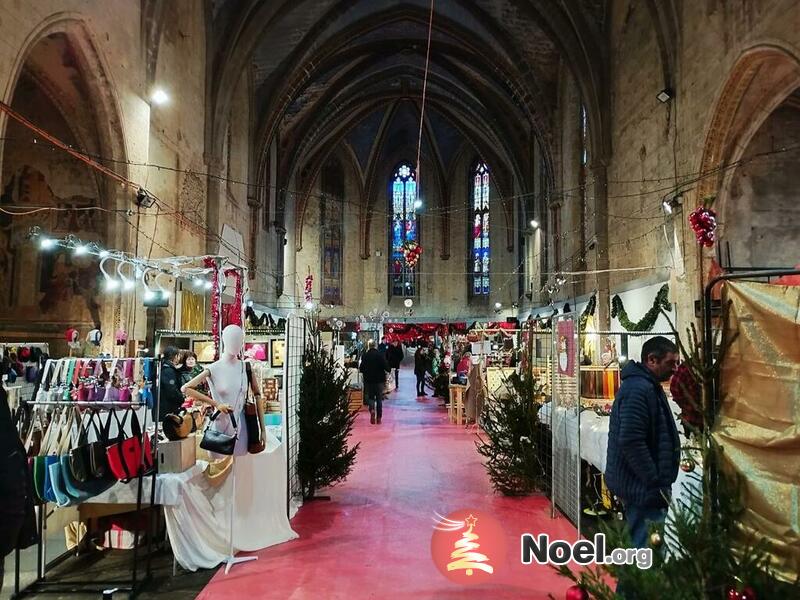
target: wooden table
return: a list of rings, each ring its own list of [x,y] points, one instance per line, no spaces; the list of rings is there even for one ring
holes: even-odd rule
[[[449,392],[450,402],[448,408],[448,418],[451,423],[455,422],[459,425],[462,425],[464,421],[464,396],[469,386],[468,385],[454,384],[449,384]]]

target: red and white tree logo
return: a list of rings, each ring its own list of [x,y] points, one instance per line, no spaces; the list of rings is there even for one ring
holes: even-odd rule
[[[445,517],[437,514],[431,545],[431,549],[434,562],[441,573],[456,584],[478,584],[488,582],[504,563],[506,551],[505,535],[501,526],[494,518],[474,510],[464,509],[452,513]]]

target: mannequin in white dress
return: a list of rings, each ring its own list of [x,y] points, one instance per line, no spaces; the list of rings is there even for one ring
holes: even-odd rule
[[[247,376],[245,363],[240,357],[244,344],[244,333],[240,326],[228,325],[222,332],[223,351],[219,359],[194,378],[182,386],[181,391],[190,397],[210,405],[225,414],[214,421],[213,426],[218,430],[229,434],[238,433],[234,451],[234,457],[248,455],[247,429],[244,425],[244,407],[246,399]],[[225,573],[228,574],[232,566],[238,563],[258,560],[257,556],[235,557],[234,528],[234,516],[236,500],[236,462],[235,457],[231,472],[232,478],[232,499],[230,503],[229,550],[228,556],[225,560],[226,566]],[[251,380],[253,392],[256,397],[262,438],[265,439],[265,425],[254,376]],[[211,398],[198,391],[196,387],[204,381],[208,381]],[[236,429],[230,419],[231,414],[236,415]]]
[[[189,397],[209,405],[225,414],[215,420],[214,427],[218,430],[232,435],[235,429],[228,415],[233,412],[238,428],[238,436],[234,451],[235,457],[247,454],[248,443],[244,419],[247,380],[245,363],[239,358],[244,345],[244,333],[240,326],[228,325],[222,332],[223,351],[219,359],[194,378],[181,387],[181,391]],[[255,377],[251,377],[251,388],[256,399],[261,430],[261,439],[265,439],[265,428],[259,391]],[[207,380],[212,397],[207,396],[196,389],[199,385]]]

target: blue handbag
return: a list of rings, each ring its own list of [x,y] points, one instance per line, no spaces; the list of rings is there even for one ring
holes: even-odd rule
[[[49,481],[56,504],[60,507],[64,507],[69,506],[74,503],[73,499],[68,496],[65,490],[60,459],[63,457],[55,456],[56,460],[48,465],[48,473]]]

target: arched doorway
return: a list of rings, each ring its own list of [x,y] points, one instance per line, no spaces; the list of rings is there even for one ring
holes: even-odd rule
[[[800,182],[800,60],[785,50],[771,46],[760,46],[745,52],[737,62],[722,91],[706,138],[700,172],[704,175],[698,185],[698,199],[716,195],[714,207],[718,214],[719,225],[718,238],[723,258],[727,259],[729,249],[732,267],[780,267],[795,265],[800,259],[795,233],[800,226],[800,213],[796,199],[796,191]]]
[[[63,330],[73,326],[83,333],[105,322],[108,328],[118,325],[109,321],[120,310],[119,301],[105,304],[101,311],[97,261],[59,247],[44,252],[26,239],[32,226],[57,237],[72,236],[104,246],[119,247],[127,242],[128,233],[113,213],[95,208],[115,209],[123,195],[118,185],[85,164],[52,145],[34,131],[10,117],[5,122],[0,179],[0,205],[15,215],[3,213],[0,219],[0,333],[5,339],[51,341],[51,351],[64,352]],[[12,109],[43,130],[123,174],[127,171],[119,118],[111,87],[88,33],[81,23],[70,20],[48,25],[24,53],[11,94],[5,99]]]

